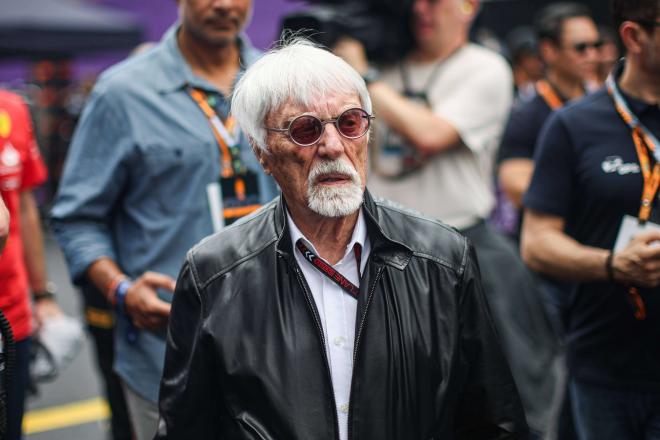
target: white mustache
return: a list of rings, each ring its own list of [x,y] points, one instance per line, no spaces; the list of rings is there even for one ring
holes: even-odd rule
[[[320,162],[313,167],[308,178],[308,186],[310,187],[314,186],[319,177],[329,174],[342,174],[348,176],[353,184],[360,185],[361,181],[360,177],[355,168],[343,160],[337,159],[339,160],[328,160]]]

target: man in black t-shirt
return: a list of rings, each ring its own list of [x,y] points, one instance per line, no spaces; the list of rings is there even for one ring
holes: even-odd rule
[[[586,6],[578,3],[553,3],[543,9],[536,20],[535,29],[539,42],[539,53],[546,67],[544,79],[536,83],[536,94],[528,100],[519,102],[513,108],[501,142],[498,156],[499,168],[498,176],[500,185],[504,193],[516,208],[520,209],[522,196],[527,189],[533,172],[533,161],[534,149],[541,127],[552,111],[560,107],[568,100],[583,97],[586,81],[596,73],[598,50],[600,40],[598,30]],[[514,232],[516,239],[519,231]]]
[[[567,331],[567,356],[574,416],[580,439],[660,439],[660,245],[660,232],[639,229],[638,223],[659,222],[656,179],[660,180],[660,167],[656,159],[660,124],[660,0],[614,0],[613,9],[620,36],[627,50],[625,63],[618,67],[609,86],[553,114],[542,131],[535,157],[536,166],[530,187],[523,200],[526,209],[521,246],[523,257],[532,268],[553,277],[578,281],[571,293],[571,305]],[[625,216],[635,231],[632,238],[626,237],[621,226]]]

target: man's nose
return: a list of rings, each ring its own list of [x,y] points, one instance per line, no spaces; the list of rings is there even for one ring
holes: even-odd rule
[[[318,148],[317,152],[320,156],[335,159],[340,157],[344,152],[344,143],[345,139],[338,131],[334,123],[326,123],[321,137],[318,142]]]

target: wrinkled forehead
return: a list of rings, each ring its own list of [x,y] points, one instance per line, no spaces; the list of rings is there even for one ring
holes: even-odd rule
[[[292,97],[279,106],[270,111],[266,116],[266,122],[280,123],[291,119],[299,115],[306,114],[311,114],[323,119],[333,118],[339,116],[342,112],[351,108],[362,108],[363,105],[357,92],[320,92],[309,96],[307,99],[296,98]]]

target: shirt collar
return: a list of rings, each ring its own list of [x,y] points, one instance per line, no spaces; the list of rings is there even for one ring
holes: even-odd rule
[[[618,89],[623,97],[629,108],[639,119],[649,110],[657,107],[657,105],[649,103],[640,99],[631,96],[621,89],[620,84],[620,79],[624,69],[625,63],[625,58],[619,62],[619,64],[614,68],[613,72],[614,78],[616,81]]]
[[[351,239],[346,247],[346,250],[342,258],[342,261],[349,253],[353,252],[354,244],[359,244],[364,251],[367,238],[367,227],[362,208],[359,211],[358,219],[354,228]],[[296,242],[302,238],[307,246],[308,245],[318,256],[318,252],[311,241],[307,239],[295,224],[287,209],[286,212],[287,223],[289,228],[293,249],[296,249]],[[364,252],[362,254],[364,257]]]
[[[178,45],[177,38],[177,34],[181,24],[177,22],[170,27],[162,37],[161,44],[166,65],[165,79],[159,83],[159,91],[165,93],[179,90],[184,88],[189,85],[206,91],[218,93],[217,88],[202,78],[195,75],[183,56]],[[258,58],[259,53],[252,45],[246,34],[240,34],[238,38],[238,43],[240,52],[241,66],[241,71],[240,76],[247,66],[253,63]]]

